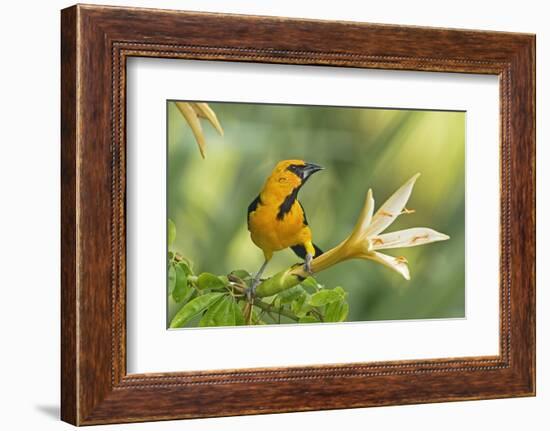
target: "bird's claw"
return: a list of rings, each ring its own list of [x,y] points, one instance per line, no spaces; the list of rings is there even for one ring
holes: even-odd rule
[[[305,258],[304,268],[305,272],[307,272],[311,277],[313,274],[313,272],[311,267],[311,263],[313,259],[312,255],[308,253]]]

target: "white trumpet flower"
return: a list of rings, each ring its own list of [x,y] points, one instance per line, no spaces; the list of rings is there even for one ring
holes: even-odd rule
[[[337,246],[312,261],[312,272],[318,272],[344,260],[356,258],[372,260],[381,264],[401,274],[405,279],[409,280],[410,276],[407,259],[403,256],[395,257],[379,252],[381,250],[418,246],[449,239],[449,236],[426,227],[418,227],[387,233],[383,233],[401,214],[409,214],[415,211],[405,208],[415,183],[420,174],[416,174],[402,186],[374,213],[374,200],[372,192],[369,188],[361,214],[350,236]]]

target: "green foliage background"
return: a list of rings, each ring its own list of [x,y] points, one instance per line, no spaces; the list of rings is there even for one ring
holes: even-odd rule
[[[393,255],[404,255],[409,261],[411,280],[407,281],[397,274],[374,262],[360,261],[344,262],[316,275],[317,280],[328,287],[341,286],[348,292],[349,321],[463,317],[465,312],[465,112],[452,112],[224,103],[210,103],[226,134],[221,138],[206,121],[201,121],[208,145],[206,161],[201,158],[191,130],[173,103],[168,101],[168,217],[176,223],[178,233],[173,247],[192,262],[195,271],[225,274],[240,267],[254,273],[263,261],[262,253],[250,240],[246,222],[246,211],[249,204],[258,194],[266,178],[278,160],[296,158],[322,165],[326,169],[314,175],[301,191],[299,197],[306,211],[316,244],[326,251],[347,236],[353,227],[369,187],[373,189],[376,209],[400,186],[417,172],[421,173],[407,207],[417,212],[399,217],[388,231],[417,226],[429,227],[450,235],[451,240],[418,247],[387,251]],[[300,260],[289,250],[276,253],[264,276],[270,276]]]

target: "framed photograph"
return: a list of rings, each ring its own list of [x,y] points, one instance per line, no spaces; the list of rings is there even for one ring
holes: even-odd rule
[[[535,35],[80,5],[62,10],[62,419],[76,425],[129,422],[526,396],[535,395]]]

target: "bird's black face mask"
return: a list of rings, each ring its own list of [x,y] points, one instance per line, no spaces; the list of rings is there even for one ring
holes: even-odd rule
[[[325,168],[318,165],[311,163],[306,163],[303,165],[298,165],[294,164],[289,166],[287,169],[295,174],[300,178],[304,184],[310,176],[316,172],[321,170]]]

